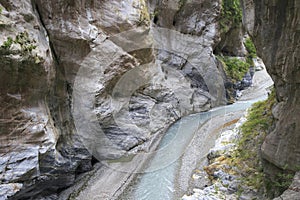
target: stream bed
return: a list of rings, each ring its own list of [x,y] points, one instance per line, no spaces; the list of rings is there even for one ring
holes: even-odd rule
[[[121,196],[120,200],[168,200],[177,199],[179,198],[173,195],[176,193],[175,180],[177,172],[180,166],[180,158],[185,152],[186,148],[193,138],[195,133],[206,123],[210,121],[215,117],[220,116],[224,116],[229,113],[243,111],[250,107],[255,102],[266,99],[266,96],[248,101],[240,101],[230,105],[215,108],[207,112],[199,113],[187,116],[181,119],[175,123],[168,129],[152,159],[147,164],[142,173],[138,174],[135,179],[128,188]],[[202,134],[201,132],[197,134]],[[201,147],[199,147],[200,151]]]

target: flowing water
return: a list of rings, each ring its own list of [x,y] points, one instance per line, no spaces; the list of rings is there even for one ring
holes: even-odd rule
[[[249,101],[238,102],[231,105],[224,106],[213,109],[207,112],[190,115],[181,119],[169,128],[162,140],[155,155],[145,168],[145,173],[139,174],[126,192],[122,195],[121,200],[171,200],[176,198],[173,195],[176,189],[174,185],[176,173],[180,164],[180,156],[184,153],[185,149],[191,141],[196,131],[206,122],[217,116],[225,116],[226,113],[241,111],[245,110],[250,107],[253,103],[266,98],[265,96],[263,97]]]

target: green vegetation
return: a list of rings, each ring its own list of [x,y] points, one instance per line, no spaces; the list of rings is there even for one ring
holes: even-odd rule
[[[265,177],[264,175],[260,157],[260,149],[265,137],[274,121],[271,111],[272,107],[276,101],[275,98],[275,93],[273,90],[272,92],[267,100],[255,103],[249,111],[246,122],[241,126],[241,136],[237,142],[237,148],[234,153],[233,159],[234,164],[242,171],[242,183],[258,190],[259,189],[264,188],[265,181]]]
[[[221,61],[224,67],[225,72],[228,77],[232,78],[233,82],[235,82],[241,80],[245,74],[249,69],[250,66],[249,63],[243,61],[237,58],[228,57],[224,56],[217,56],[218,60]]]
[[[251,39],[251,38],[248,37],[248,39],[247,37],[244,43],[246,49],[248,53],[247,58],[247,62],[251,65],[253,65],[253,58],[256,58],[257,56],[256,49]]]
[[[278,174],[276,178],[278,178],[276,179],[280,181],[277,181],[273,184],[275,184],[275,187],[280,188],[288,188],[292,182],[293,178],[294,178],[294,174],[290,173],[282,173]]]
[[[230,28],[239,27],[241,26],[242,18],[242,12],[239,0],[224,0],[222,1],[221,16],[220,23],[222,31],[223,32],[227,32]]]
[[[34,49],[38,46],[35,45],[36,42],[35,41],[30,39],[29,36],[28,32],[24,31],[25,32],[22,32],[17,35],[16,36],[14,40],[10,37],[8,37],[6,41],[1,46],[2,49],[8,50],[11,48],[12,44],[16,44],[20,46],[21,48],[21,54],[31,54],[33,49]]]
[[[267,196],[273,198],[281,194],[289,187],[292,182],[294,177],[294,173],[292,172],[287,171],[283,171],[279,173],[274,177],[270,178],[269,177],[265,177],[264,181],[264,185],[266,189]]]
[[[247,37],[249,38],[246,38],[244,45],[245,45],[246,49],[249,54],[249,55],[251,58],[255,58],[257,57],[256,50],[256,49],[251,39],[252,38]]]
[[[43,58],[39,57],[38,55],[33,53],[33,50],[36,49],[36,41],[29,38],[29,36],[28,32],[24,31],[25,32],[18,33],[14,39],[10,37],[8,37],[6,41],[0,46],[0,53],[5,55],[14,54],[20,54],[24,57],[25,57],[35,60],[33,61],[37,64],[43,61]],[[11,48],[13,44],[14,44],[20,47],[20,50],[12,50]]]
[[[265,177],[264,182],[266,189],[267,195],[272,198],[273,198],[279,195],[287,189],[291,184],[293,180],[295,173],[286,169],[286,167],[284,167],[283,170],[280,171],[275,174],[275,176],[269,177]],[[298,168],[297,171],[299,171]]]
[[[141,5],[140,15],[139,24],[140,25],[144,25],[148,26],[150,22],[150,14],[149,14],[147,6],[144,1],[140,1]]]
[[[216,158],[210,160],[210,165],[205,167],[204,169],[208,174],[213,183],[220,182],[224,187],[228,186],[214,177],[214,172],[221,169],[226,173],[239,177],[238,180],[237,190],[236,194],[238,198],[242,196],[244,192],[251,190],[259,197],[267,195],[272,198],[276,195],[280,195],[283,191],[289,187],[294,176],[294,174],[285,169],[281,170],[276,168],[277,174],[270,176],[266,176],[262,162],[261,155],[261,146],[266,136],[269,132],[274,122],[271,109],[276,102],[275,92],[273,89],[267,100],[255,103],[248,112],[247,120],[240,128],[239,137],[235,140],[236,148]],[[218,187],[214,189],[218,192]]]
[[[241,130],[243,134],[243,139],[245,140],[250,139],[249,136],[253,138],[253,134],[258,136],[261,132],[266,133],[268,130],[273,121],[273,119],[271,113],[271,109],[275,102],[275,93],[276,92],[272,91],[269,97],[266,101],[261,101],[254,104],[249,113],[247,117],[247,121],[242,125]]]
[[[28,34],[29,33],[25,31],[20,33],[19,33],[16,37],[14,41],[15,44],[19,44],[21,47],[22,52],[21,50],[21,52],[24,54],[31,54],[33,49],[34,49],[38,46],[35,45],[35,41],[30,39]]]
[[[1,47],[2,48],[6,50],[10,49],[11,45],[15,42],[14,41],[11,37],[8,37],[6,41],[5,41]]]
[[[275,93],[273,89],[267,100],[255,103],[248,112],[247,121],[240,127],[240,137],[236,140],[237,148],[233,150],[231,156],[227,157],[223,162],[228,164],[229,166],[233,166],[233,171],[228,171],[232,174],[238,174],[240,181],[238,188],[237,195],[241,196],[245,188],[250,188],[256,190],[260,195],[266,194],[273,198],[274,194],[277,195],[281,194],[284,190],[288,188],[293,180],[294,174],[285,169],[281,170],[273,177],[266,176],[264,172],[260,153],[262,144],[274,121],[271,110],[276,102]]]

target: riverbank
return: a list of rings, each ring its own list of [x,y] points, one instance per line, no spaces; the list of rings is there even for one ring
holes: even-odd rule
[[[236,129],[236,124],[235,123],[239,122],[237,126],[241,125],[239,120],[245,115],[244,111],[239,112],[235,112],[227,113],[226,115],[217,117],[205,124],[197,131],[193,140],[188,147],[186,151],[183,155],[181,159],[181,165],[179,168],[177,177],[176,182],[176,199],[180,198],[185,194],[192,194],[195,187],[196,188],[203,188],[211,184],[207,174],[205,170],[203,170],[204,167],[209,165],[207,157],[206,157],[211,148],[213,148],[216,140],[224,131]],[[255,73],[253,79],[253,85],[249,88],[243,91],[240,100],[240,102],[252,100],[261,97],[267,97],[269,92],[269,88],[274,84],[263,65],[262,70]],[[207,134],[210,137],[206,137]],[[201,148],[201,151],[198,150]]]
[[[183,196],[186,192],[191,193],[193,188],[202,188],[209,184],[210,182],[206,173],[203,169],[208,164],[207,155],[210,149],[214,147],[216,141],[219,136],[221,131],[225,130],[230,129],[234,126],[234,123],[242,117],[244,113],[243,109],[242,111],[226,113],[226,114],[222,116],[218,116],[213,118],[199,128],[195,134],[193,139],[186,149],[184,154],[180,160],[180,166],[176,175],[175,190],[174,199],[177,199]]]
[[[234,124],[234,128],[230,128],[227,130],[222,130],[221,135],[216,141],[215,146],[208,151],[209,153],[207,157],[207,164],[198,167],[194,172],[192,178],[196,184],[182,198],[184,200],[205,200],[228,199],[238,199],[237,195],[238,185],[239,183],[232,168],[225,158],[231,157],[233,153],[234,148],[237,148],[235,143],[238,136],[240,126],[244,123],[246,119],[242,117]],[[201,179],[197,178],[202,176],[206,177],[207,181],[203,184]]]
[[[264,96],[268,95],[269,89],[269,88],[273,86],[273,81],[266,70],[266,69],[263,63],[260,63],[259,66],[262,70],[258,71],[256,71],[253,77],[252,84],[252,86],[241,92],[242,96],[239,99],[239,101],[245,101],[258,98]]]
[[[242,141],[246,140],[242,134],[241,136],[240,128],[246,121],[245,113],[242,113],[239,119],[226,128],[218,131],[220,136],[216,141],[215,146],[209,150],[208,156],[203,158],[197,158],[202,161],[202,165],[197,166],[192,175],[190,181],[192,183],[182,199],[185,200],[196,200],[201,199],[205,200],[218,199],[238,199],[240,198],[245,199],[260,198],[263,193],[259,185],[261,180],[258,176],[260,176],[259,172],[255,172],[255,175],[249,175],[248,179],[243,176],[249,172],[249,168],[254,167],[249,163],[245,163],[242,158],[234,159],[237,153],[251,153],[241,150],[235,150],[240,147]],[[270,93],[267,89],[272,85],[272,80],[269,79],[266,70],[258,71],[254,79],[254,85],[243,93],[246,95],[240,99],[247,100],[263,95],[265,96]],[[256,152],[256,146],[259,145],[258,138],[253,138],[253,142],[248,142],[250,146],[253,145],[254,150],[250,150]],[[234,166],[241,163],[245,167],[239,168]],[[256,165],[257,160],[255,159],[252,164]],[[203,182],[202,177],[207,177]],[[215,124],[220,122],[214,120]],[[247,184],[247,181],[252,183]]]
[[[130,184],[136,176],[136,175],[142,171],[147,161],[151,159],[153,155],[144,152],[133,157],[128,156],[128,160],[125,160],[117,162],[107,162],[103,161],[94,165],[94,169],[91,171],[80,175],[77,179],[76,183],[71,187],[61,192],[59,196],[59,200],[114,200],[119,198],[119,197]],[[156,149],[160,142],[159,138],[161,134],[165,133],[168,128],[167,126],[165,129],[159,131],[149,142],[149,150]]]

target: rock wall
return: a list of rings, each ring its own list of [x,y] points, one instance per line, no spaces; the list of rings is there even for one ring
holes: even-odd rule
[[[300,84],[299,80],[300,74],[300,64],[299,59],[300,51],[299,47],[300,39],[300,15],[299,17],[300,3],[296,0],[277,0],[273,1],[269,0],[243,0],[244,18],[244,23],[248,30],[257,48],[258,55],[263,59],[269,73],[274,81],[278,103],[273,109],[273,115],[276,120],[275,128],[271,132],[266,138],[262,148],[262,154],[263,158],[281,169],[285,169],[295,171],[299,170],[300,162],[299,146],[300,136],[300,114]]]
[[[63,96],[66,92],[66,84],[58,78],[59,69],[54,61],[47,34],[31,1],[16,2],[12,1],[0,1],[2,10],[0,15],[1,43],[1,70],[0,74],[1,80],[0,86],[1,118],[0,128],[1,134],[1,144],[0,151],[1,157],[0,198],[3,199],[21,190],[14,198],[19,199],[26,199],[40,193],[51,193],[62,187],[72,184],[77,172],[89,170],[91,166],[90,162],[91,156],[88,152],[74,135],[74,127],[71,121],[71,115],[66,111],[68,98],[60,99],[58,95]]]

